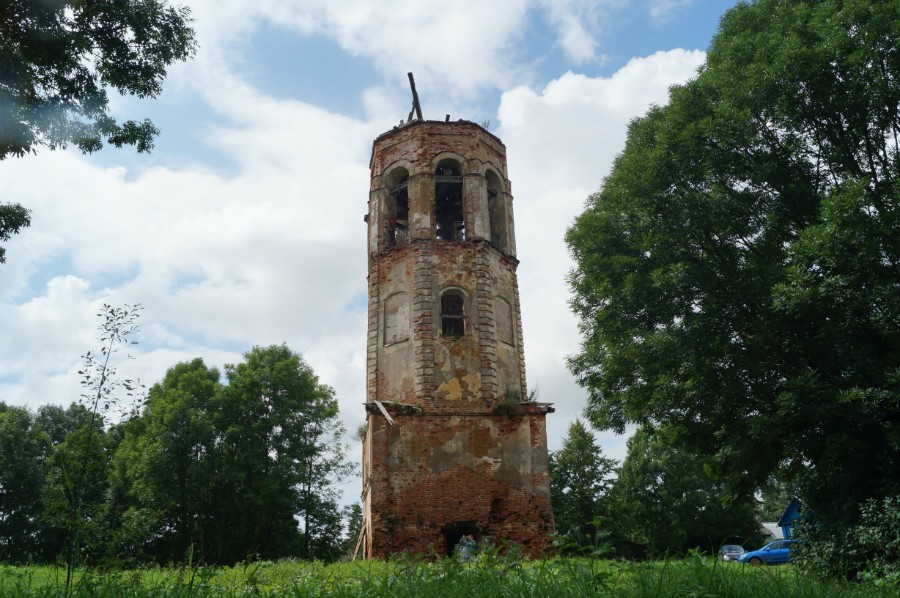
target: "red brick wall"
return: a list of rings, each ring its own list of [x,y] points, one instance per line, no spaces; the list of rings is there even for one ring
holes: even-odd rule
[[[550,553],[553,524],[546,459],[545,404],[525,404],[518,415],[493,414],[449,415],[401,414],[395,406],[389,406],[395,423],[391,426],[381,414],[371,410],[373,530],[367,554],[372,557],[385,557],[398,552],[445,555],[444,532],[456,525],[468,525],[478,539],[490,538],[518,543],[532,557]]]

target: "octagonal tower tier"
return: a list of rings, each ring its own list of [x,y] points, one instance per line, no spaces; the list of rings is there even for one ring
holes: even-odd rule
[[[504,143],[473,122],[414,121],[377,137],[373,147],[368,215],[369,293],[367,372],[367,425],[363,461],[364,530],[360,545],[370,558],[401,552],[449,554],[462,535],[513,540],[535,555],[548,550],[552,519],[549,497],[545,417],[551,405],[527,401],[512,203]]]

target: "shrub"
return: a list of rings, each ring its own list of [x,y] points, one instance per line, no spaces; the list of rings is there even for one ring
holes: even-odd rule
[[[835,577],[874,583],[881,585],[900,585],[900,497],[895,496],[877,500],[871,499],[861,505],[859,523],[844,531],[826,531],[814,521],[800,526],[798,532],[805,541],[800,547],[794,560],[799,568],[823,577]]]

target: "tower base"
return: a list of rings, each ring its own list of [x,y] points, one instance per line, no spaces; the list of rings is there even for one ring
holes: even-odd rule
[[[368,558],[383,558],[398,553],[444,556],[450,555],[463,536],[472,535],[479,546],[489,539],[497,544],[511,542],[520,546],[527,555],[535,557],[551,553],[553,524],[547,461],[545,415],[553,409],[547,403],[518,403],[487,413],[428,414],[407,405],[382,403],[389,417],[374,405],[367,404],[371,452],[367,455],[369,478],[365,481],[364,514],[366,527],[364,553]]]

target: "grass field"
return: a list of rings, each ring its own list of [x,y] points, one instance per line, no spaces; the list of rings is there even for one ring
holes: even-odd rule
[[[293,561],[256,563],[232,568],[158,568],[124,571],[79,571],[69,593],[64,592],[65,569],[38,566],[20,567],[0,565],[0,594],[3,598],[72,596],[77,597],[257,597],[378,596],[427,598],[436,597],[469,596],[481,598],[522,596],[555,597],[606,596],[613,597],[731,597],[886,598],[900,595],[900,589],[819,581],[798,576],[791,567],[757,568],[696,557],[683,560],[635,564],[612,561],[565,559],[522,561],[495,555],[480,556],[464,564],[451,558],[435,562],[404,560],[325,564]]]

